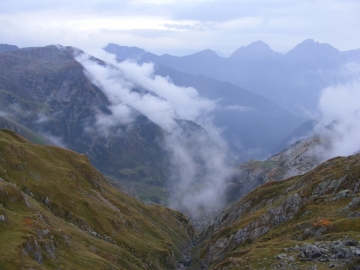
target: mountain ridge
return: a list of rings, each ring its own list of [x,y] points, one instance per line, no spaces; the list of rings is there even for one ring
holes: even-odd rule
[[[246,195],[220,214],[213,224],[197,239],[198,245],[191,251],[196,259],[190,269],[298,269],[326,269],[334,267],[338,269],[358,269],[360,262],[359,257],[360,253],[359,220],[360,154],[344,157],[337,157],[326,161],[303,175],[298,175],[282,181],[272,181],[258,187]]]
[[[255,93],[265,97],[282,107],[298,114],[303,114],[304,109],[312,112],[316,110],[320,92],[323,88],[341,83],[348,79],[349,74],[345,74],[344,69],[348,63],[360,65],[360,49],[341,52],[330,45],[325,43],[321,43],[308,39],[301,43],[285,54],[275,52],[266,44],[260,41],[252,43],[245,47],[240,47],[237,51],[238,57],[230,57],[226,58],[213,55],[199,62],[195,54],[179,57],[164,55],[158,56],[147,52],[137,59],[139,63],[150,62],[163,65],[185,73],[196,75],[201,74],[223,82],[227,81]],[[256,48],[260,44],[259,49],[254,52],[250,48]],[[353,78],[357,76],[352,74]]]

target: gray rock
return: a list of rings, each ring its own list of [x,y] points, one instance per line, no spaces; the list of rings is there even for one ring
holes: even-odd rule
[[[45,204],[48,205],[50,204],[50,200],[47,196],[44,201]]]
[[[305,246],[305,248],[304,253],[306,257],[311,259],[320,257],[321,256],[321,252],[319,248],[317,246],[313,245],[309,245]]]
[[[342,243],[346,246],[358,246],[358,241],[357,241],[353,239],[346,239],[342,240]]]
[[[0,215],[0,221],[5,222],[6,220],[4,215]]]
[[[279,254],[275,257],[278,259],[282,260],[287,259],[288,256],[286,254],[282,253],[283,254]]]
[[[48,257],[53,259],[56,258],[55,253],[55,249],[53,241],[48,241],[50,242],[47,242],[44,244],[46,253],[48,256]]]
[[[350,218],[360,217],[360,212],[353,212],[349,213],[347,217]]]
[[[336,195],[335,200],[339,199],[348,198],[352,196],[353,194],[353,192],[351,190],[347,189],[346,190],[342,190]]]

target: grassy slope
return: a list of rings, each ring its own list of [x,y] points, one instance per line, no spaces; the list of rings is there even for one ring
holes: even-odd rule
[[[102,175],[91,166],[86,156],[57,147],[34,145],[11,131],[1,130],[0,136],[0,269],[28,268],[45,269],[90,269],[172,269],[181,257],[181,246],[187,246],[194,231],[187,218],[180,213],[157,205],[147,206],[109,186]]]
[[[198,269],[200,266],[199,262],[204,263],[211,269],[243,269],[247,267],[254,269],[275,269],[279,262],[275,255],[284,253],[284,249],[318,241],[333,241],[348,237],[360,241],[360,217],[350,218],[349,213],[360,211],[360,204],[350,204],[354,198],[360,197],[360,155],[341,157],[332,159],[303,175],[296,176],[282,181],[269,182],[259,187],[234,204],[220,216],[218,220],[203,236],[199,244],[193,251],[193,257],[200,257],[198,263],[193,264],[192,269]],[[285,211],[295,211],[294,216],[279,224],[274,224],[272,219],[267,223],[260,219],[285,203],[288,198],[296,194],[300,195],[302,202],[296,212],[293,206]],[[252,228],[267,226],[271,228],[268,232],[257,237],[249,238],[239,243],[233,240],[236,233],[251,223],[256,225]],[[299,258],[298,251],[289,251],[286,255],[295,257],[298,269],[306,269],[310,265],[316,265],[320,269],[328,269],[329,262],[308,262]],[[343,190],[349,190],[349,196],[341,197]]]

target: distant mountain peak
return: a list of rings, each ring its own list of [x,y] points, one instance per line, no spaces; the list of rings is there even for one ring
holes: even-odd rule
[[[199,55],[208,57],[209,56],[218,56],[218,54],[214,51],[210,49],[207,49],[200,51],[192,55]]]
[[[312,39],[307,39],[297,45],[291,50],[287,53],[289,54],[302,51],[309,51],[309,50],[313,51],[317,50],[316,51],[320,52],[325,50],[330,52],[334,52],[336,53],[340,51],[327,43],[321,43]]]
[[[264,42],[260,40],[258,40],[246,46],[243,46],[234,51],[231,55],[230,58],[238,59],[241,58],[255,58],[272,57],[279,54],[271,49],[269,45]]]
[[[140,57],[147,52],[145,50],[141,48],[135,47],[122,46],[117,44],[111,43],[109,43],[104,49],[106,52],[111,53],[117,55],[118,60],[132,59],[136,59]]]
[[[260,40],[256,41],[252,43],[247,46],[246,47],[246,48],[259,51],[273,51],[270,47],[269,45],[264,42]]]

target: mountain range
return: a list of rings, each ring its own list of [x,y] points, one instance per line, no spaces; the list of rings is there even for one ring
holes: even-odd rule
[[[328,159],[334,145],[357,128],[342,119],[333,122],[314,133],[309,132],[320,124],[313,120],[300,124],[304,118],[298,117],[265,98],[238,86],[199,74],[189,74],[160,63],[140,66],[103,61],[72,47],[52,46],[19,49],[15,46],[0,45],[0,127],[5,129],[0,131],[0,269],[191,269],[360,269],[360,156],[358,146],[352,145],[352,155]],[[333,47],[325,46],[323,58],[311,52],[312,42],[308,40],[307,58],[288,57],[307,72],[315,66],[308,62],[327,62],[334,52]],[[252,159],[235,167],[241,158],[224,165],[223,156],[231,160],[234,153],[259,148],[275,154],[263,160]],[[264,59],[268,52],[267,46],[258,42],[254,46],[241,48],[230,57]],[[185,110],[173,110],[175,117],[169,119],[169,110],[163,110],[160,119],[148,113],[151,108],[166,104],[185,104]],[[179,92],[174,101],[184,101],[189,95],[194,102],[171,103],[172,96],[163,97],[156,88],[162,85]],[[197,106],[209,111],[196,117],[184,117]],[[222,128],[223,137],[230,147],[230,152],[214,134]],[[132,52],[139,59],[148,53],[134,48]],[[183,213],[159,204],[174,206],[191,214],[190,218]],[[275,53],[269,58],[275,61],[283,61],[283,55]],[[357,51],[339,54],[351,59]],[[200,125],[200,120],[209,120],[214,125]],[[205,51],[203,60],[213,56],[213,52]],[[144,100],[149,101],[144,108],[136,104]],[[356,111],[349,120],[359,120]],[[195,210],[177,207],[195,205]],[[171,204],[174,195],[179,205]],[[113,86],[117,91],[108,93]]]
[[[352,112],[347,119],[337,119],[316,133],[309,132],[320,124],[313,120],[301,124],[304,119],[277,105],[268,99],[229,82],[222,82],[201,73],[191,74],[161,63],[147,64],[143,57],[150,54],[143,50],[112,45],[118,52],[118,62],[107,62],[86,54],[77,48],[54,45],[44,47],[24,48],[1,44],[0,49],[0,117],[0,133],[0,269],[190,269],[360,269],[360,158],[356,141],[358,112]],[[333,57],[337,50],[328,45],[307,40],[287,54],[269,53],[269,46],[260,42],[241,48],[228,58],[220,58],[209,50],[176,60],[188,64],[197,56],[194,72],[203,65],[210,71],[230,61],[247,62],[250,68],[265,62],[289,65],[289,71],[302,65],[303,79],[314,86],[325,78],[350,59],[355,64],[358,51],[338,52],[338,61]],[[347,148],[352,143],[349,156],[326,159],[334,154],[333,145],[341,149],[344,137]],[[270,153],[274,155],[262,160],[250,160],[235,167],[242,160]],[[171,206],[188,213],[191,217],[159,204]],[[175,61],[173,56],[160,56],[169,61]],[[123,60],[136,59],[141,65]],[[312,72],[320,66],[321,73]],[[320,46],[322,51],[311,50]],[[331,80],[345,79],[334,76]]]
[[[165,130],[138,110],[134,111],[135,119],[130,125],[119,122],[112,126],[107,133],[97,127],[99,117],[115,115],[111,110],[112,102],[102,89],[87,74],[83,65],[77,61],[76,57],[84,53],[73,47],[53,46],[18,49],[16,46],[2,45],[3,51],[0,55],[0,93],[1,127],[13,129],[32,141],[62,146],[87,155],[96,168],[133,188],[141,199],[156,202],[166,203],[168,196],[168,181],[171,173],[168,149],[164,148]],[[170,82],[185,88],[195,88],[201,99],[213,102],[217,106],[209,112],[207,117],[211,119],[216,129],[220,130],[230,150],[236,158],[232,161],[232,165],[250,158],[260,158],[273,153],[281,143],[304,119],[285,110],[266,99],[229,83],[223,83],[201,75],[193,75],[180,72],[158,64],[153,70],[157,75],[169,78]],[[181,125],[189,131],[196,133],[197,125]],[[109,64],[95,58],[91,58],[94,63],[104,66]],[[152,93],[140,85],[133,93],[141,90],[151,94]]]
[[[122,46],[110,43],[104,49],[108,52],[117,55],[118,60],[133,59],[140,63],[149,62],[160,64],[188,74],[201,75],[207,76],[220,81],[226,81],[260,95],[272,101],[283,108],[298,114],[309,112],[314,113],[317,107],[321,90],[329,86],[344,82],[350,79],[355,79],[359,76],[358,67],[360,63],[360,49],[341,52],[329,44],[316,42],[308,38],[285,54],[274,52],[266,43],[259,41],[241,47],[236,50],[227,58],[219,56],[216,52],[208,49],[190,55],[179,57],[166,54],[159,56],[139,48]]]

